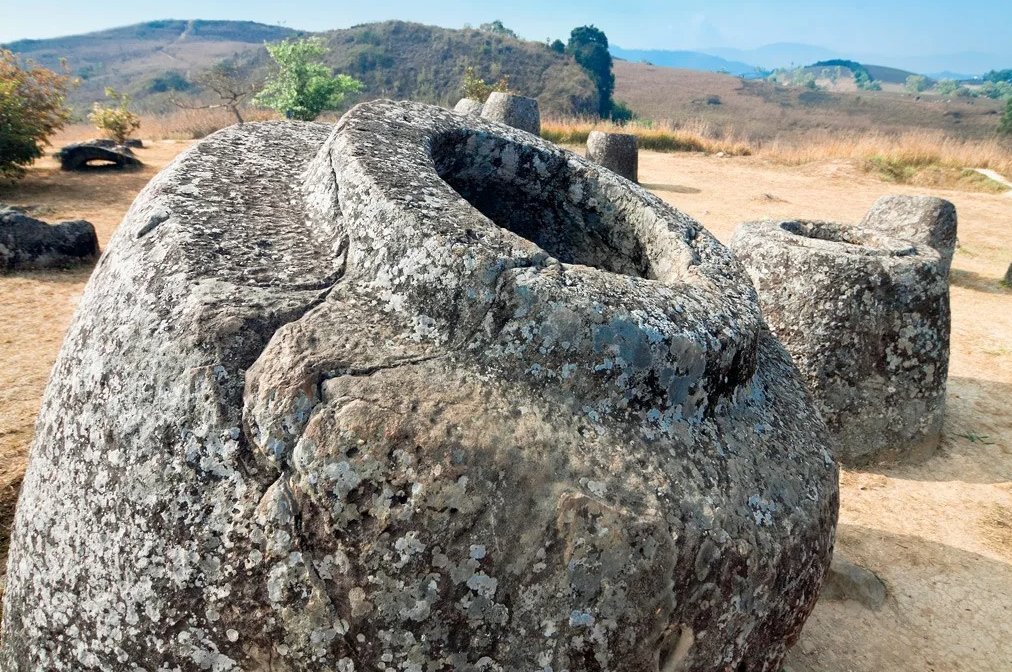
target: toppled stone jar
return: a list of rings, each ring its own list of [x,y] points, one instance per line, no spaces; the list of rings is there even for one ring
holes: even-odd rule
[[[738,261],[699,224],[633,184],[524,132],[425,105],[379,101],[354,107],[336,127],[286,122],[233,126],[198,143],[155,178],[135,202],[86,292],[53,374],[24,485],[11,547],[0,658],[4,670],[132,669],[416,670],[774,670],[799,633],[828,567],[837,512],[837,474],[826,433],[788,356],[762,323],[755,293]]]
[[[835,440],[839,459],[844,464],[857,466],[885,458],[919,459],[931,455],[939,443],[943,419],[949,351],[950,318],[948,292],[948,266],[936,249],[859,227],[816,221],[758,221],[741,225],[730,245],[747,269],[758,291],[765,319],[799,366]]]
[[[67,221],[52,225],[32,217],[19,209],[0,205],[0,273],[7,271],[66,268],[94,261],[99,255],[99,244],[94,226],[89,222],[82,220]]]

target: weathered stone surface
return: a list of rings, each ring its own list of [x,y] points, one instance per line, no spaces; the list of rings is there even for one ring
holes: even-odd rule
[[[1010,263],[1008,269],[1007,269],[1003,278],[1003,281],[1006,286],[1012,286],[1012,263]]]
[[[835,553],[821,593],[822,598],[834,600],[853,600],[873,610],[878,610],[884,605],[887,593],[885,584],[875,573],[840,556],[839,553]]]
[[[540,135],[540,113],[537,99],[501,92],[492,92],[484,104],[482,109],[481,116],[492,121],[502,123],[535,135]]]
[[[763,325],[754,291],[739,263],[701,225],[631,183],[525,132],[425,105],[379,101],[354,107],[335,128],[284,122],[235,126],[202,140],[153,180],[137,199],[88,286],[47,390],[13,534],[0,654],[3,670],[69,669],[480,670],[775,670],[813,605],[830,556],[836,517],[837,475],[827,435],[787,354]]]
[[[62,170],[81,170],[95,167],[94,163],[101,166],[113,166],[117,168],[137,168],[143,165],[141,161],[135,157],[129,147],[121,145],[109,144],[113,141],[103,140],[95,140],[82,143],[77,143],[65,146],[54,156],[60,161]]]
[[[938,445],[943,417],[948,363],[950,320],[947,271],[937,250],[863,229],[829,222],[797,221],[761,221],[742,224],[730,245],[753,279],[767,323],[798,364],[837,444],[838,456],[843,464],[859,465],[882,458],[920,458],[931,454]]]
[[[858,226],[893,237],[911,241],[919,245],[927,245],[939,252],[945,273],[948,274],[957,241],[957,216],[955,207],[951,202],[937,197],[919,196],[888,195],[877,199]]]
[[[638,182],[638,160],[637,137],[632,134],[609,133],[600,131],[593,131],[588,135],[587,146],[587,159],[608,169],[634,182]]]
[[[0,207],[0,271],[63,268],[95,260],[99,253],[98,239],[93,224],[83,220],[67,221],[52,225],[31,217],[16,208]]]
[[[484,104],[481,101],[469,98],[463,98],[454,106],[454,111],[458,113],[467,115],[480,116],[482,112]]]

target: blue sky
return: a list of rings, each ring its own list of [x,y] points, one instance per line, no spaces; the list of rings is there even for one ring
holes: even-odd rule
[[[818,45],[849,54],[880,54],[892,57],[917,56],[971,51],[995,54],[1005,67],[1012,67],[1012,1],[985,0],[977,2],[892,0],[835,2],[772,0],[762,2],[678,0],[525,0],[518,2],[489,2],[450,0],[369,0],[354,2],[335,0],[293,0],[289,2],[169,0],[154,2],[143,0],[0,0],[0,42],[80,33],[161,18],[193,18],[250,20],[310,30],[339,28],[365,22],[395,18],[452,27],[499,19],[526,39],[565,38],[572,27],[592,23],[603,29],[613,43],[629,49],[693,49],[724,46],[746,49],[777,42],[797,42]]]

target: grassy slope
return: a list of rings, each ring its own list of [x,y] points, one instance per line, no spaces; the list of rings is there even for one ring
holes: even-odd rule
[[[170,72],[193,75],[220,60],[261,50],[264,42],[281,39],[298,33],[291,29],[248,22],[220,21],[188,21],[166,20],[134,25],[81,35],[41,40],[22,40],[4,46],[47,67],[59,69],[61,59],[65,59],[69,71],[80,79],[80,85],[70,93],[69,101],[79,115],[86,112],[93,101],[103,99],[104,88],[109,86],[131,93],[141,110],[165,104],[157,97],[147,102],[146,87],[152,78]]]
[[[367,88],[362,98],[390,97],[405,98],[445,104],[456,102],[460,80],[466,65],[474,65],[481,76],[494,79],[500,74],[509,74],[512,87],[521,93],[538,97],[546,111],[573,114],[585,113],[596,108],[596,91],[590,79],[572,58],[555,53],[542,44],[491,35],[474,30],[456,30],[393,21],[322,33],[331,49],[327,63],[366,82]],[[43,40],[25,40],[6,45],[21,55],[55,69],[64,57],[71,72],[82,80],[69,98],[79,116],[85,113],[108,85],[130,93],[138,110],[160,112],[174,108],[169,100],[179,93],[153,94],[147,89],[152,79],[173,71],[190,78],[219,60],[234,58],[265,70],[268,65],[263,43],[298,34],[290,29],[247,22],[217,21],[158,21],[83,35]]]
[[[407,98],[446,105],[455,103],[460,97],[459,86],[465,67],[474,66],[479,76],[491,81],[503,74],[509,75],[511,88],[522,94],[538,98],[543,111],[570,114],[588,113],[597,108],[597,93],[590,79],[572,58],[552,51],[541,43],[513,39],[468,29],[454,30],[397,21],[390,21],[334,31],[326,34],[330,52],[327,59],[332,66],[365,82],[367,98],[384,97],[398,99]]]
[[[641,117],[679,121],[701,119],[725,131],[730,129],[740,135],[756,140],[765,140],[774,137],[796,137],[814,130],[899,132],[934,128],[961,138],[985,138],[993,136],[1000,114],[1000,102],[988,99],[918,100],[908,94],[889,91],[828,92],[789,88],[762,81],[745,81],[729,75],[649,66],[644,64],[615,61],[616,99],[624,101]],[[707,103],[710,96],[719,96],[720,104]]]

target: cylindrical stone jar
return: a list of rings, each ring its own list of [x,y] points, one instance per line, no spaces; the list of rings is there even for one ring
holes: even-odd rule
[[[938,252],[930,247],[831,222],[766,220],[741,224],[730,245],[755,283],[766,322],[794,358],[837,444],[838,459],[845,465],[860,465],[886,458],[919,458],[929,456],[938,446],[943,418],[949,350],[950,316],[946,265]]]
[[[638,156],[637,139],[635,135],[631,134],[610,133],[599,131],[594,131],[589,134],[587,142],[587,159],[608,169],[633,182],[637,182],[638,172]]]
[[[481,112],[481,116],[492,121],[502,123],[535,135],[540,135],[541,128],[539,107],[537,99],[501,92],[493,92],[486,101]]]
[[[452,110],[457,113],[472,116],[480,116],[483,109],[483,104],[481,101],[471,98],[461,98]]]

